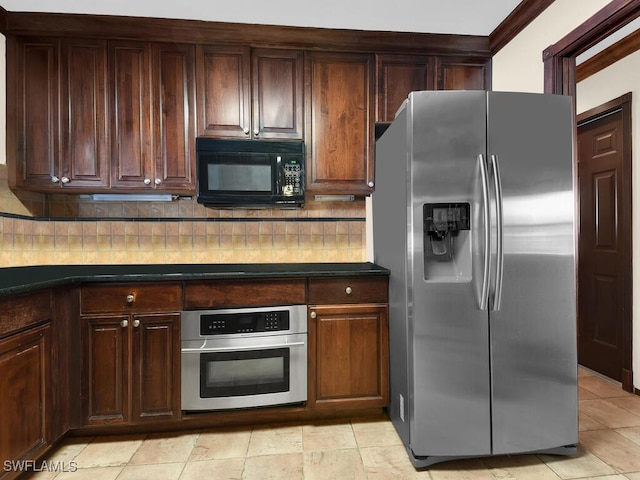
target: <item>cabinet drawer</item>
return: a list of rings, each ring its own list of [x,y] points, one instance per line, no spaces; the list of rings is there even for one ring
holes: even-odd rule
[[[246,307],[283,305],[306,304],[306,281],[302,279],[270,279],[268,280],[229,280],[194,282],[188,282],[185,286],[185,309],[221,307]]]
[[[11,333],[45,321],[51,319],[51,294],[49,289],[38,292],[14,296],[0,300],[0,338]]]
[[[81,296],[81,310],[82,314],[93,313],[110,312],[181,311],[182,296],[181,283],[155,283],[153,284],[92,284],[83,286]]]
[[[388,303],[388,277],[341,277],[339,278],[313,278],[309,280],[309,304],[337,304],[360,303]]]

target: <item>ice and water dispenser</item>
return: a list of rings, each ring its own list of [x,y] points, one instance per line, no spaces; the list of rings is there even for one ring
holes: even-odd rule
[[[471,214],[470,203],[424,203],[423,208],[424,275],[426,281],[441,282],[462,282],[471,280],[471,239],[470,234]]]

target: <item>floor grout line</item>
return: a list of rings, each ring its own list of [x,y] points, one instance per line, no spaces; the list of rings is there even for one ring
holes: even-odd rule
[[[519,455],[447,462],[439,464],[424,472],[416,472],[410,464],[406,451],[388,417],[381,415],[367,419],[353,418],[342,421],[315,422],[308,424],[275,424],[270,427],[295,428],[284,431],[282,448],[277,444],[279,436],[269,437],[269,428],[227,429],[198,429],[191,432],[170,432],[166,438],[174,442],[162,448],[190,450],[185,461],[154,461],[149,441],[163,439],[162,435],[144,435],[140,443],[122,444],[121,449],[131,445],[132,452],[128,462],[118,466],[81,468],[93,480],[129,480],[139,471],[166,472],[168,480],[191,480],[204,468],[211,469],[211,478],[229,478],[232,472],[217,472],[216,468],[237,468],[234,473],[244,480],[254,480],[259,472],[265,478],[282,478],[293,471],[293,477],[308,480],[323,480],[343,477],[335,472],[344,471],[345,478],[357,471],[357,479],[425,478],[435,480],[466,478],[471,480],[481,478],[525,480],[539,473],[549,471],[549,477],[576,480],[611,478],[640,480],[640,425],[614,428],[598,422],[603,428],[579,431],[587,445],[581,445],[581,454],[575,457],[541,457],[537,455]],[[78,451],[70,450],[74,457],[90,463],[89,453],[96,451],[93,462],[100,462],[101,437],[70,437],[51,453],[52,458],[65,447],[70,448],[82,438],[87,442]],[[27,478],[65,480],[74,478],[71,473],[52,475],[44,472]],[[640,409],[640,396],[603,397],[590,390],[595,396],[594,400],[613,400],[624,397],[632,406],[637,401]],[[217,458],[215,454],[216,442],[223,442],[225,455],[232,455],[237,444],[237,456]],[[266,454],[251,455],[251,441],[275,443],[263,445],[255,444],[255,451],[265,448]],[[602,377],[581,367],[581,379]],[[112,443],[106,442],[103,452],[118,452]],[[198,446],[204,448],[202,455],[189,460]],[[149,462],[132,464],[131,460],[140,451],[139,461]],[[220,437],[205,438],[205,433],[219,433]],[[258,471],[266,465],[270,465],[271,471]],[[607,440],[619,437],[612,445],[608,445]],[[638,416],[634,412],[616,405],[630,414]],[[624,451],[620,452],[614,449],[624,445]],[[602,407],[615,404],[604,401]],[[290,453],[286,448],[300,448]],[[614,409],[609,415],[615,415],[618,409]],[[312,451],[311,446],[323,447]],[[285,462],[274,467],[274,462]],[[619,432],[625,428],[626,436]],[[114,477],[114,469],[120,469]],[[606,379],[615,387],[616,383]],[[136,466],[142,469],[126,468]]]

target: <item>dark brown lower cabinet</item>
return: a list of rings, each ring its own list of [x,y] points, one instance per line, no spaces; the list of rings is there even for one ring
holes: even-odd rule
[[[310,322],[309,326],[310,342],[310,405],[314,408],[350,408],[383,407],[388,404],[388,306],[377,304],[355,304],[351,305],[310,305]]]
[[[306,419],[351,416],[379,411],[388,405],[388,279],[384,276],[298,279],[228,280],[208,283],[196,282],[92,283],[0,298],[0,460],[6,470],[5,462],[35,461],[70,430],[100,431],[145,431],[163,425],[169,430],[217,425],[249,424],[287,419]],[[255,410],[216,412],[189,417],[181,412],[180,311],[186,308],[207,308],[242,304],[262,305],[281,304],[285,301],[309,304],[308,343],[309,353],[307,405]],[[11,471],[0,470],[2,480],[17,478],[21,472],[19,466]]]
[[[83,416],[85,425],[132,424],[152,421],[180,419],[180,313],[165,314],[121,314],[86,316],[82,317],[82,342],[83,346],[82,389]]]
[[[10,336],[0,341],[0,458],[3,462],[0,471],[0,478],[13,478],[20,472],[20,467],[4,463],[36,458],[51,441],[50,434],[51,374],[50,370],[51,342],[51,326],[47,323]]]

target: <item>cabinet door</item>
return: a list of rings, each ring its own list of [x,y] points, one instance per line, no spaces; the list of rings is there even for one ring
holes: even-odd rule
[[[133,422],[144,422],[173,419],[177,420],[181,418],[180,401],[180,314],[147,315],[132,315],[133,346],[132,371],[132,400]]]
[[[490,60],[482,59],[454,58],[439,58],[437,68],[438,72],[437,87],[438,90],[490,90],[490,71],[489,64]]]
[[[109,185],[108,107],[107,90],[107,53],[106,42],[98,40],[74,40],[64,40],[62,47],[61,76],[61,107],[60,112],[62,136],[61,142],[62,146],[61,165],[59,176],[61,185],[66,188],[83,187],[101,188]]]
[[[129,394],[130,358],[128,316],[124,315],[82,317],[82,339],[83,351],[82,374],[82,399],[84,423],[90,425],[125,423],[130,422]]]
[[[378,55],[377,60],[377,86],[376,90],[377,96],[377,104],[376,121],[387,122],[393,121],[397,111],[411,91],[435,90],[435,58],[426,56],[392,55]]]
[[[307,157],[307,190],[312,193],[357,194],[370,194],[373,190],[373,108],[372,104],[373,92],[373,57],[369,55],[337,53],[311,53],[306,67],[310,81],[309,109],[310,139],[311,147]]]
[[[109,43],[109,61],[111,100],[111,187],[152,188],[153,160],[153,142],[151,133],[150,66],[149,49],[147,44],[135,42],[114,41]]]
[[[250,136],[250,51],[249,47],[203,46],[197,46],[196,55],[197,79],[197,94],[199,105],[199,121],[198,132],[199,136],[246,138]]]
[[[155,153],[156,157],[154,183],[155,188],[172,190],[195,190],[195,79],[194,50],[193,45],[155,44],[152,51],[153,59],[153,70]]]
[[[38,449],[43,446],[50,440],[49,435],[50,383],[50,326],[47,324],[7,338],[0,342],[0,419],[0,459],[7,460],[34,459],[38,454]]]
[[[13,79],[16,95],[8,94],[7,143],[10,148],[9,154],[15,154],[15,162],[9,162],[11,184],[20,187],[55,188],[59,185],[53,182],[58,175],[59,166],[58,109],[58,83],[59,41],[54,38],[19,38],[8,51],[8,65],[16,64]],[[15,121],[11,116],[15,111]],[[15,149],[10,147],[15,141]],[[8,79],[11,83],[11,70]]]
[[[311,313],[310,327],[311,365],[310,403],[317,408],[364,407],[387,406],[388,400],[388,307],[377,305],[325,305],[310,307]],[[315,364],[315,381],[313,376]]]
[[[293,50],[274,50],[258,49],[252,53],[252,124],[253,136],[262,138],[303,139],[303,114],[304,110],[303,97],[303,52]]]

